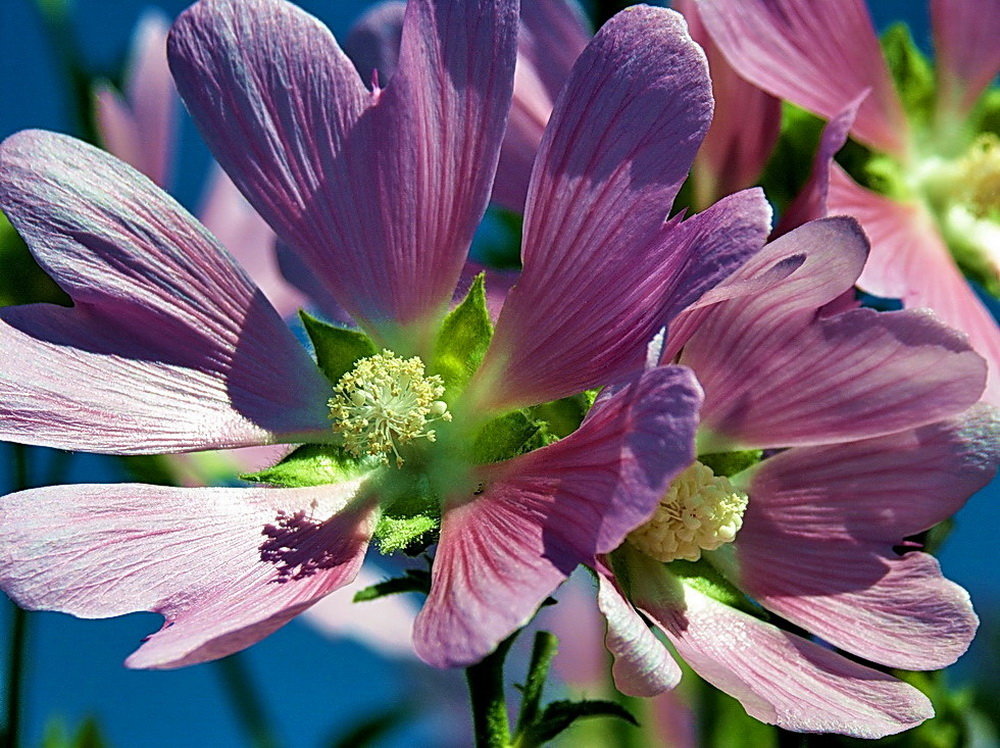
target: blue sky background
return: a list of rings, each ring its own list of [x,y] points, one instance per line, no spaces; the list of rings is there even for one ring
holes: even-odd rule
[[[243,738],[222,690],[217,669],[209,664],[170,672],[128,671],[120,664],[145,635],[159,628],[159,616],[144,614],[108,621],[79,621],[56,613],[33,616],[26,712],[27,744],[38,744],[45,724],[56,716],[73,726],[89,715],[97,716],[112,744],[126,746],[243,745]],[[380,657],[354,642],[327,638],[297,620],[246,653],[246,659],[261,689],[279,733],[290,746],[317,746],[355,721],[413,693],[441,681],[435,674]],[[0,0],[0,138],[30,126],[69,132],[73,124],[65,104],[66,94],[31,0]],[[961,515],[941,559],[948,575],[969,589],[982,616],[995,628],[1000,601],[1000,587],[995,564],[996,527],[1000,526],[1000,491],[996,484],[972,499]],[[113,72],[123,59],[135,21],[148,4],[139,0],[76,0],[73,20],[87,63],[93,70]],[[177,196],[190,207],[197,202],[208,156],[189,122],[185,124],[181,161],[176,168]],[[340,39],[368,3],[361,0],[305,0],[299,4],[325,21]],[[928,37],[925,4],[908,0],[874,0],[874,14],[879,25],[904,17],[913,24],[915,36],[924,43]],[[116,470],[98,457],[76,458],[71,481],[122,480]],[[431,744],[430,732],[408,730],[388,745]],[[7,446],[0,444],[0,490],[10,485],[6,464]],[[163,0],[157,4],[169,17],[178,14],[188,2]],[[0,631],[7,632],[11,605],[0,600]],[[971,672],[974,654],[958,666],[959,675]],[[452,677],[450,691],[461,685]],[[464,719],[461,712],[445,719]]]

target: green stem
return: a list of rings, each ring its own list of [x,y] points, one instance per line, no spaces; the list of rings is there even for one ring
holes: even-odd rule
[[[503,680],[504,661],[518,632],[502,642],[493,653],[489,655],[479,663],[466,668],[466,674],[471,703],[476,748],[507,748],[510,743],[510,729]]]
[[[217,661],[216,664],[232,706],[246,734],[255,748],[275,748],[278,744],[273,731],[267,719],[264,706],[254,687],[251,675],[242,654],[233,654]]]
[[[26,656],[26,646],[28,634],[28,613],[15,605],[11,624],[6,681],[7,704],[6,704],[4,744],[10,748],[16,748],[20,743],[21,708]],[[13,491],[20,491],[30,487],[29,472],[28,448],[20,444],[11,444],[13,473]]]
[[[558,640],[555,635],[545,631],[537,631],[535,637],[517,725],[519,734],[527,729],[537,721],[540,711],[541,698],[552,660],[558,650]]]

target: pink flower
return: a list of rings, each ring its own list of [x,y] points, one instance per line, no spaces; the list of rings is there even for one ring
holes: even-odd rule
[[[929,701],[913,687],[776,625],[774,615],[853,655],[881,665],[912,670],[938,669],[953,663],[966,649],[978,625],[966,592],[943,577],[935,559],[902,543],[953,514],[996,471],[1000,415],[988,405],[962,412],[980,398],[986,367],[963,338],[922,309],[882,313],[867,309],[827,311],[853,283],[863,268],[868,244],[851,218],[816,220],[770,243],[712,294],[726,300],[727,289],[754,289],[752,294],[688,310],[673,325],[663,358],[693,368],[705,392],[698,433],[698,462],[676,481],[649,523],[597,564],[600,580],[599,604],[608,619],[607,647],[615,654],[615,681],[626,694],[650,695],[675,686],[681,670],[636,613],[640,610],[665,634],[681,657],[706,680],[740,700],[751,716],[793,731],[841,733],[870,739],[910,728],[933,714]],[[765,281],[767,268],[785,268],[790,274],[776,285]]]
[[[858,185],[839,165],[832,166],[824,209],[858,217],[869,236],[873,249],[858,285],[877,296],[900,298],[906,307],[930,307],[946,322],[968,334],[974,347],[991,365],[985,401],[1000,405],[1000,326],[965,281],[954,257],[995,294],[1000,292],[1000,229],[995,184],[1000,174],[1000,145],[993,134],[977,133],[975,105],[1000,68],[1000,5],[992,1],[932,0],[931,7],[938,63],[935,108],[921,119],[904,111],[862,0],[820,4],[805,0],[701,0],[699,4],[707,29],[738,73],[764,90],[826,118],[835,118],[852,109],[857,118],[848,123],[852,137],[873,151],[888,156],[881,163],[880,176],[891,174],[893,195],[883,196]]]
[[[701,390],[683,367],[664,366],[637,375],[649,337],[760,249],[767,231],[768,209],[759,191],[741,193],[686,221],[664,220],[710,121],[711,97],[704,57],[671,11],[638,7],[609,23],[581,55],[543,140],[529,193],[521,278],[502,309],[482,364],[466,387],[443,393],[443,379],[425,374],[424,362],[435,366],[438,331],[489,196],[512,88],[517,22],[514,0],[412,0],[406,10],[398,68],[385,88],[368,90],[327,29],[282,0],[204,0],[182,14],[170,35],[170,62],[179,90],[222,166],[289,248],[386,353],[364,357],[332,387],[251,281],[211,235],[147,179],[111,156],[64,136],[28,130],[0,145],[0,203],[40,262],[75,301],[71,309],[41,305],[0,309],[0,439],[110,453],[155,453],[287,442],[326,445],[327,483],[285,488],[171,488],[138,485],[50,487],[9,495],[0,502],[0,584],[19,604],[94,618],[151,609],[167,621],[128,661],[130,666],[162,668],[202,662],[247,647],[353,578],[381,521],[415,516],[441,525],[429,596],[416,621],[415,646],[422,659],[439,666],[474,663],[525,621],[577,564],[611,550],[650,513],[672,478],[690,459]],[[608,384],[578,429],[555,443],[503,461],[477,465],[468,454],[478,432],[508,408],[533,405]],[[332,459],[350,449],[356,465]]]

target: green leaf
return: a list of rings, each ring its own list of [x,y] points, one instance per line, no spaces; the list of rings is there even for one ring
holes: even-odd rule
[[[761,183],[769,199],[783,209],[798,195],[812,170],[812,165],[824,124],[823,120],[787,102],[783,102],[781,132],[775,148],[761,177]]]
[[[431,580],[430,571],[415,569],[406,570],[405,576],[392,578],[375,584],[358,591],[353,598],[354,603],[374,600],[389,595],[410,592],[418,592],[429,595]]]
[[[0,282],[0,306],[44,302],[70,306],[72,301],[55,283],[36,262],[23,241],[4,215],[0,213]]]
[[[555,437],[563,438],[577,429],[588,412],[593,403],[590,393],[582,393],[569,397],[535,406],[529,409],[531,416],[545,422],[549,433]]]
[[[517,410],[498,417],[486,423],[477,435],[472,446],[471,460],[479,465],[502,461],[528,452],[546,445],[550,440],[544,423],[529,416],[527,410]]]
[[[640,726],[634,716],[622,706],[614,702],[605,700],[594,700],[572,701],[552,701],[545,709],[539,720],[527,729],[518,744],[522,746],[539,746],[553,739],[579,719],[593,717],[609,717],[623,720],[636,727]]]
[[[436,339],[430,373],[439,375],[443,379],[446,390],[445,400],[453,399],[466,385],[481,363],[493,334],[493,325],[486,305],[485,274],[481,272],[473,282],[464,300],[446,316]]]
[[[61,720],[57,718],[49,721],[46,725],[41,744],[42,748],[104,748],[107,744],[101,732],[100,726],[95,718],[89,716],[80,725],[74,734],[67,734],[67,729]]]
[[[698,455],[698,461],[710,468],[716,476],[730,477],[749,468],[761,461],[763,454],[762,450],[747,450]]]
[[[936,96],[935,75],[930,63],[914,42],[909,28],[904,22],[892,24],[882,37],[881,45],[898,94],[902,102],[905,111],[913,120],[925,124],[929,122],[933,113]]]
[[[313,345],[319,366],[331,383],[337,383],[342,376],[351,370],[359,359],[375,355],[379,351],[371,338],[362,332],[339,327],[318,319],[301,310],[300,317]]]
[[[348,730],[342,735],[334,739],[330,743],[331,748],[367,748],[371,746],[381,745],[384,738],[414,716],[416,711],[412,705],[405,703],[400,705],[393,706],[363,719]]]
[[[707,560],[703,558],[698,561],[675,560],[668,563],[667,568],[669,572],[678,578],[686,585],[722,603],[760,618],[761,611],[753,607],[744,594],[730,583]]]
[[[275,466],[257,472],[240,475],[241,479],[250,482],[293,488],[339,483],[356,478],[364,473],[369,472],[375,467],[370,460],[361,460],[350,455],[341,448],[330,445],[305,445],[296,449]]]

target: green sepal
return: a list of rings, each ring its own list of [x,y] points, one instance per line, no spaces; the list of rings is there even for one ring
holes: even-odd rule
[[[348,372],[353,369],[358,360],[375,355],[378,351],[374,342],[363,332],[339,327],[318,319],[304,311],[299,312],[304,327],[313,345],[318,365],[330,382],[335,384]]]
[[[594,400],[589,392],[587,392],[534,406],[529,409],[531,416],[545,423],[548,431],[553,437],[564,438],[577,429],[593,404]]]
[[[0,274],[0,306],[47,302],[70,307],[72,301],[55,283],[36,262],[22,239],[4,215],[0,212],[0,267],[4,268]]]
[[[403,576],[391,578],[367,587],[354,594],[353,602],[363,602],[378,599],[389,595],[410,592],[419,592],[425,594],[429,594],[431,583],[431,576],[429,571],[418,569],[410,569],[405,571]]]
[[[516,743],[520,748],[540,746],[552,740],[579,719],[593,717],[609,717],[622,720],[636,727],[640,724],[629,711],[619,704],[612,701],[602,700],[588,700],[576,701],[562,700],[549,703],[539,719],[525,730]]]
[[[666,564],[666,568],[685,585],[724,604],[750,614],[756,617],[762,617],[762,611],[754,606],[744,594],[723,577],[723,575],[703,558],[698,561],[675,560]]]
[[[474,280],[464,300],[446,315],[436,339],[429,373],[441,376],[445,387],[445,400],[452,400],[460,393],[482,362],[493,334],[493,327],[486,303],[485,274],[481,272]]]
[[[422,553],[437,540],[440,518],[429,514],[416,514],[408,516],[397,516],[385,514],[380,517],[373,535],[374,540],[383,556],[398,552],[402,552],[409,556],[415,556]]]
[[[530,416],[528,410],[522,409],[504,414],[486,423],[475,437],[470,458],[475,464],[486,464],[503,461],[531,451],[554,441],[550,436],[545,423]]]
[[[359,459],[349,454],[341,448],[331,445],[305,445],[296,449],[276,465],[256,472],[243,474],[239,476],[244,481],[289,488],[304,487],[339,483],[354,479],[376,467],[370,459]]]
[[[716,476],[730,477],[747,469],[760,462],[763,457],[763,450],[745,450],[698,455],[698,461],[710,468]]]
[[[991,132],[1000,136],[1000,86],[991,86],[980,98],[971,117],[976,133]]]
[[[929,123],[933,114],[936,94],[935,76],[931,64],[915,43],[908,27],[905,23],[900,22],[892,24],[881,37],[881,46],[896,88],[906,114],[914,121],[921,124]]]

